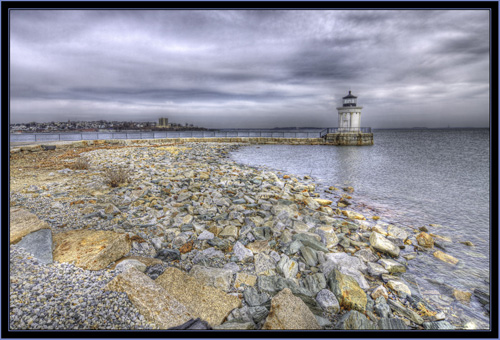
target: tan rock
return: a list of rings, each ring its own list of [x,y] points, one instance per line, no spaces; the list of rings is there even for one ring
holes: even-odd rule
[[[372,299],[375,300],[380,296],[382,296],[386,299],[388,299],[388,293],[386,289],[383,285],[380,285],[374,289],[371,294]]]
[[[437,251],[433,253],[434,256],[442,261],[443,261],[450,264],[455,265],[459,262],[459,260],[450,255],[446,254],[441,251]]]
[[[328,276],[328,280],[331,290],[337,298],[341,306],[342,306],[348,310],[354,309],[363,313],[366,311],[367,297],[364,291],[353,277],[343,274],[336,269],[333,269]]]
[[[401,296],[404,294],[411,296],[411,291],[407,285],[400,281],[396,280],[389,280],[387,283],[387,287],[388,287],[394,291],[400,296]]]
[[[333,201],[325,199],[323,199],[315,198],[314,200],[322,206],[328,206],[332,204],[333,202]]]
[[[110,231],[100,231],[99,230],[74,230],[53,235],[53,240],[54,246],[53,257],[54,261],[70,263],[87,270],[100,270],[105,268],[111,263],[121,258],[130,251],[130,240],[126,234],[121,234]]]
[[[146,275],[134,268],[132,268],[117,276],[109,282],[105,289],[115,291],[127,293],[130,300],[143,316],[150,322],[154,324],[161,329],[165,329],[183,324],[193,318],[196,318],[192,312],[168,293],[164,288],[157,284]]]
[[[303,301],[299,298],[294,296],[289,288],[285,288],[272,298],[270,312],[267,317],[262,329],[274,330],[301,329],[321,329],[314,315]]]
[[[421,232],[416,238],[419,245],[428,248],[432,248],[434,245],[434,239],[428,234],[424,232]]]
[[[235,288],[238,288],[244,285],[249,286],[255,286],[255,285],[257,281],[257,276],[249,274],[243,272],[239,272],[236,274],[235,285],[234,283]]]
[[[248,244],[246,247],[251,250],[254,254],[264,252],[270,251],[271,249],[267,240],[259,240]]]
[[[218,236],[223,238],[228,237],[232,237],[236,239],[238,238],[239,230],[239,228],[233,225],[229,225],[231,226],[226,226]]]
[[[344,216],[348,217],[349,219],[354,220],[352,219],[366,220],[366,219],[363,215],[353,211],[347,210],[343,210],[342,212]]]
[[[25,236],[33,232],[37,231],[41,229],[51,229],[47,222],[41,220],[35,215],[26,210],[18,208],[10,208],[10,244],[15,244],[21,240]]]
[[[195,317],[199,317],[208,322],[211,326],[220,325],[231,311],[235,308],[241,307],[241,302],[239,298],[228,294],[214,287],[208,286],[202,282],[182,271],[173,267],[169,267],[154,281],[160,286],[164,288],[168,293],[171,296],[181,303],[194,313]]]
[[[469,303],[471,299],[472,293],[470,292],[461,291],[456,289],[453,290],[453,295],[455,298],[457,300],[463,303]]]

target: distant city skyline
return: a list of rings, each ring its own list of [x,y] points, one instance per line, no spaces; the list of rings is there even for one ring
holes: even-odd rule
[[[209,128],[337,127],[337,107],[350,89],[358,98],[358,104],[363,106],[361,125],[375,128],[450,127],[489,127],[490,71],[489,10],[196,10],[10,10],[10,123],[64,121],[119,121],[156,122],[162,117],[181,124],[187,123]]]

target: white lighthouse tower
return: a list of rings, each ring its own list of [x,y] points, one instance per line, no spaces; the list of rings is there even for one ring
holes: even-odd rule
[[[349,90],[349,94],[343,98],[343,107],[337,107],[338,113],[338,133],[359,133],[361,125],[360,123],[361,117],[361,111],[362,107],[357,105],[357,97],[351,94]]]

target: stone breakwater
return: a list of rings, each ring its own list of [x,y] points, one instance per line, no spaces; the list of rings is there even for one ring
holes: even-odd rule
[[[23,178],[11,177],[10,329],[291,329],[385,330],[390,329],[461,329],[465,326],[449,320],[446,313],[424,299],[414,278],[406,272],[406,264],[422,247],[431,249],[432,238],[424,232],[416,237],[396,226],[383,223],[375,216],[364,216],[348,208],[348,194],[353,188],[339,190],[339,202],[322,199],[310,177],[301,179],[234,163],[227,154],[242,144],[187,142],[175,145],[162,145],[156,141],[122,141],[123,148],[90,150],[80,154],[90,164],[87,170],[70,170],[71,160],[61,160],[68,169],[27,171]],[[103,173],[108,169],[127,168],[130,172],[130,181],[113,188],[104,184]],[[434,251],[435,256],[453,266],[457,260],[442,252]],[[96,141],[64,145],[69,148],[96,146],[103,144]],[[39,145],[13,151],[20,154],[43,150]],[[456,291],[458,299],[471,299],[471,293]],[[474,294],[488,302],[488,292],[479,291]]]

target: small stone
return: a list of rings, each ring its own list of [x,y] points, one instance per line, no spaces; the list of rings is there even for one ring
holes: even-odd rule
[[[398,295],[399,296],[405,297],[408,295],[412,296],[411,295],[411,291],[407,285],[400,281],[393,280],[389,280],[387,283],[387,286],[391,289],[395,291]]]
[[[434,257],[435,257],[442,261],[452,265],[456,265],[459,261],[459,260],[450,255],[446,254],[441,251],[437,251],[433,253]]]
[[[372,232],[370,236],[370,243],[372,247],[380,251],[396,257],[399,256],[400,250],[400,248],[395,245],[380,234],[376,232]]]
[[[388,299],[388,293],[386,289],[383,285],[380,285],[374,289],[371,294],[371,296],[375,301],[379,296],[383,296],[386,299]]]
[[[131,259],[127,259],[118,263],[115,268],[116,270],[124,272],[130,268],[134,268],[142,272],[145,272],[147,267],[146,266],[146,265],[141,262],[137,260]]]
[[[286,255],[282,255],[282,256],[276,267],[278,272],[288,279],[289,278],[294,278],[298,272],[298,264],[296,261],[292,260]]]
[[[257,276],[249,274],[242,272],[238,272],[236,275],[234,287],[237,288],[244,286],[255,286],[255,285],[257,281]]]
[[[324,289],[320,291],[319,291],[317,295],[316,296],[316,300],[320,307],[325,311],[331,313],[338,313],[340,310],[340,305],[337,299],[333,293],[329,290],[328,289]]]
[[[214,238],[215,236],[214,234],[207,230],[205,230],[198,236],[198,240],[210,240]]]
[[[402,273],[406,272],[406,267],[402,264],[398,262],[391,259],[381,259],[377,262],[379,263],[390,273]]]
[[[238,241],[237,241],[234,246],[233,251],[236,257],[238,257],[239,261],[245,262],[250,261],[253,259],[253,252],[245,247],[243,244]]]
[[[434,245],[434,239],[428,234],[424,232],[421,232],[416,238],[419,245],[423,247],[430,248],[432,248]]]

